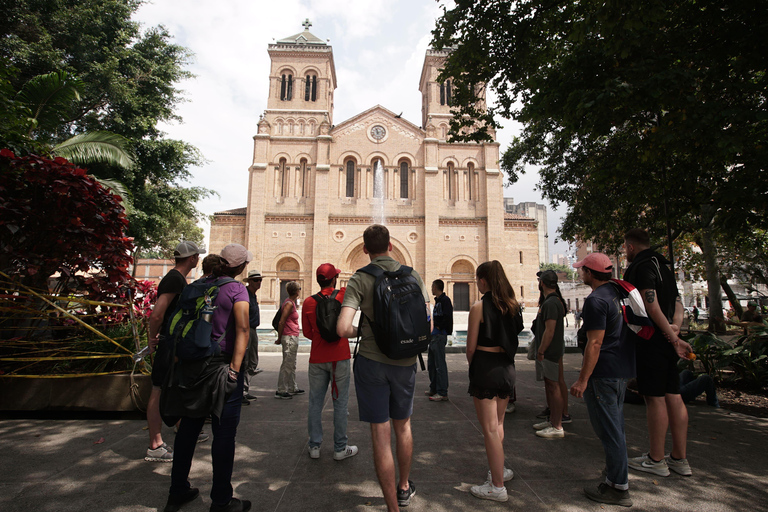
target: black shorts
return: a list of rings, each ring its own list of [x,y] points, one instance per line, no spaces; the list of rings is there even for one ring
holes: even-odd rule
[[[679,377],[677,365],[679,358],[672,344],[665,340],[661,341],[653,339],[651,340],[639,340],[636,344],[636,363],[638,391],[643,396],[662,397],[666,394],[680,394]]]
[[[162,387],[165,377],[170,366],[171,348],[170,343],[161,337],[156,351],[153,358],[152,365],[151,379],[153,387]]]
[[[478,399],[509,398],[513,396],[516,377],[515,367],[512,361],[505,352],[488,352],[476,349],[469,370],[469,386],[468,393]]]
[[[401,366],[387,364],[371,360],[358,354],[354,361],[354,379],[359,411],[359,417],[360,421],[372,423],[387,423],[390,419],[403,420],[408,418],[412,415],[416,376],[416,364]]]

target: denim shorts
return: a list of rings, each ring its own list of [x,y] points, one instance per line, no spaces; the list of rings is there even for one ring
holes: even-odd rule
[[[412,414],[416,375],[416,364],[408,366],[398,366],[377,362],[358,354],[354,361],[354,377],[360,421],[372,423],[387,423],[389,419],[402,420],[409,418]]]

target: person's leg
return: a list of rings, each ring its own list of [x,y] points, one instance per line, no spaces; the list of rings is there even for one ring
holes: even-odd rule
[[[258,352],[256,332],[256,328],[250,328],[249,342],[241,368],[241,372],[244,372],[244,395],[249,393],[250,386],[250,379],[255,373],[258,360]]]
[[[392,420],[396,439],[397,464],[399,472],[398,489],[405,490],[409,489],[409,480],[413,451],[413,440],[412,436],[410,418],[399,420]]]
[[[287,379],[286,385],[289,392],[297,391],[299,389],[296,382],[296,368],[297,364],[298,342],[298,336],[288,336],[290,345],[289,350],[289,354],[290,358],[288,364],[288,369],[289,373]]]
[[[307,422],[310,448],[320,446],[322,442],[323,432],[321,417],[322,411],[330,377],[327,367],[331,365],[327,363],[315,364],[310,363],[308,367],[309,393],[308,402],[308,417]]]
[[[339,395],[334,400],[332,399],[334,410],[334,451],[337,452],[344,450],[348,443],[347,429],[348,419],[348,406],[349,394],[350,372],[350,359],[336,362],[335,377],[336,387]]]
[[[563,416],[568,416],[568,412],[569,390],[564,377],[564,367],[563,358],[561,357],[559,361],[559,378],[558,382],[560,390],[560,394],[562,399],[562,412]]]
[[[645,396],[647,412],[647,424],[649,433],[650,449],[650,457],[655,461],[659,461],[664,459],[665,452],[664,451],[665,439],[669,424],[666,401],[664,397],[652,396]]]
[[[147,405],[147,422],[150,442],[148,446],[152,449],[155,449],[163,445],[162,432],[162,419],[159,406],[160,400],[161,388],[153,386]]]
[[[199,434],[204,424],[204,418],[182,418],[178,425],[178,431],[176,434],[174,442],[174,457],[171,476],[171,485],[169,490],[169,494],[174,495],[183,495],[190,487],[188,478]]]
[[[210,496],[213,503],[217,505],[226,505],[233,498],[233,489],[231,483],[235,452],[235,439],[240,418],[242,404],[243,372],[238,376],[238,383],[237,387],[227,400],[222,410],[221,417],[213,416],[212,421],[213,441],[211,450],[213,470],[213,480]]]
[[[394,512],[399,511],[397,500],[395,466],[391,448],[391,441],[390,422],[384,423],[371,423],[371,429],[374,464],[378,480],[383,493],[388,512]]]
[[[499,432],[498,410],[496,400],[488,399],[480,399],[473,397],[477,416],[482,428],[487,457],[491,473],[493,485],[497,487],[503,487],[503,479],[504,457],[502,441]]]
[[[626,390],[626,379],[606,379],[592,378],[589,382],[584,394],[585,402],[593,429],[603,445],[606,461],[606,484],[620,490],[628,490],[628,465],[624,425],[623,404],[624,394]]]
[[[435,378],[436,382],[435,389],[437,393],[442,396],[447,396],[448,392],[448,375],[445,350],[447,342],[447,335],[439,335],[432,338],[437,338],[435,354],[436,358],[435,365]]]
[[[545,377],[544,381],[545,385],[545,391],[548,404],[550,408],[550,416],[549,420],[553,427],[557,429],[562,429],[562,420],[563,410],[562,399],[559,382],[551,380]]]
[[[281,338],[282,360],[279,372],[277,391],[279,393],[285,393],[289,390],[288,385],[290,357],[291,359],[290,350],[291,345],[288,336],[284,336]]]
[[[430,382],[429,390],[429,394],[433,395],[437,392],[436,389],[436,352],[437,335],[432,335],[430,341],[428,349],[428,362],[427,362],[429,382]]]
[[[672,441],[672,445],[671,456],[676,459],[686,459],[686,453],[688,422],[688,416],[687,409],[679,394],[668,394],[664,397],[665,407],[665,411],[668,418]]]

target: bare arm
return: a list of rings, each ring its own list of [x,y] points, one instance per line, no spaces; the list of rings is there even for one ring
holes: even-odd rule
[[[170,304],[177,294],[171,293],[164,293],[158,297],[149,319],[149,337],[148,341],[152,351],[156,349],[159,339],[159,334],[162,327],[164,316]]]
[[[356,308],[346,307],[342,307],[337,322],[337,335],[343,338],[354,338],[357,334],[357,328],[352,324],[356,312]]]
[[[542,336],[542,338],[537,354],[537,360],[542,361],[544,358],[544,353],[547,349],[551,342],[554,336],[556,325],[556,319],[550,319],[545,321],[545,330]]]
[[[675,311],[673,317],[672,328],[679,334],[682,327],[685,312],[684,307],[682,303],[682,299],[678,296],[676,299],[675,307]]]
[[[275,344],[280,344],[284,329],[285,325],[288,316],[291,312],[291,308],[293,307],[293,303],[289,300],[282,307],[281,319],[278,326],[277,337]]]
[[[659,306],[655,290],[651,289],[645,289],[640,291],[642,297],[649,316],[656,326],[674,346],[676,352],[680,358],[686,358],[687,354],[692,352],[690,345],[678,337],[679,327],[675,330],[669,322]],[[678,303],[682,311],[682,304],[676,302],[674,320],[678,315]],[[681,320],[682,324],[682,312],[680,312]]]
[[[582,397],[587,385],[589,379],[599,358],[600,351],[606,330],[591,330],[587,332],[587,345],[584,352],[584,358],[578,380],[572,386],[570,392],[574,397]]]
[[[477,347],[477,343],[479,335],[480,324],[483,318],[482,301],[477,301],[472,306],[469,313],[468,324],[466,347],[466,358],[470,364],[472,360]]]
[[[229,366],[237,372],[239,372],[249,341],[250,332],[249,325],[249,302],[240,301],[235,303],[233,309],[236,337],[232,360]]]

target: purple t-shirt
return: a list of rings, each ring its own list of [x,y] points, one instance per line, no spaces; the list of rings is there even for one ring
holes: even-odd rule
[[[220,287],[215,303],[216,308],[213,314],[212,323],[212,335],[214,340],[218,340],[226,330],[226,335],[220,343],[221,348],[224,353],[233,354],[234,350],[236,336],[235,323],[233,313],[234,304],[237,302],[244,302],[249,303],[249,298],[246,286],[242,282],[234,281]]]

